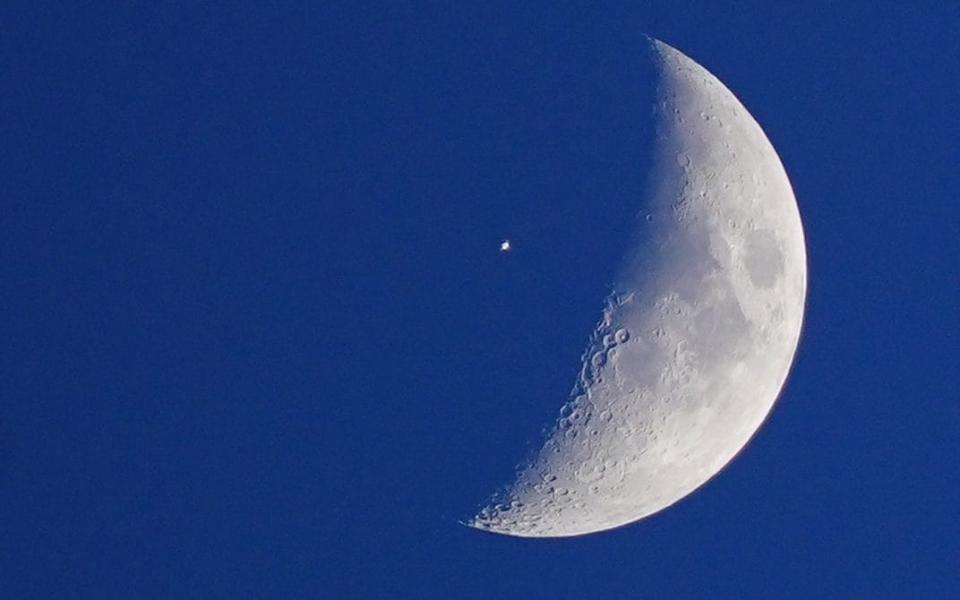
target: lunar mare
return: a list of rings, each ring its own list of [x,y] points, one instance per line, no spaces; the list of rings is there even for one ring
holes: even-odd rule
[[[543,446],[518,468],[516,478],[467,524],[498,533],[530,537],[572,536],[614,528],[655,513],[685,497],[722,469],[746,444],[771,410],[789,371],[801,331],[806,291],[806,259],[802,225],[792,190],[780,160],[759,125],[724,84],[698,64],[667,44],[651,41],[660,76],[655,109],[657,138],[650,189],[638,216],[638,230],[582,358],[580,374],[555,423],[549,428]]]

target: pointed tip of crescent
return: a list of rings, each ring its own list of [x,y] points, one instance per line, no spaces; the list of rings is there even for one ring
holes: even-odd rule
[[[468,528],[478,530],[486,533],[495,534],[513,537],[545,537],[542,535],[538,535],[535,530],[522,529],[518,529],[511,527],[506,523],[497,519],[485,518],[482,513],[474,517],[459,521],[459,524]]]
[[[657,52],[661,53],[668,50],[671,51],[676,51],[676,49],[667,43],[660,39],[646,34],[642,35],[649,45],[651,49]]]

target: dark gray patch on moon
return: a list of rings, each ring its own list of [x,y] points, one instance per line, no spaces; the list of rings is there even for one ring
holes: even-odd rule
[[[751,281],[757,288],[768,288],[774,285],[783,272],[784,266],[784,258],[775,235],[770,230],[757,230],[750,233],[746,240],[746,250],[744,260]]]

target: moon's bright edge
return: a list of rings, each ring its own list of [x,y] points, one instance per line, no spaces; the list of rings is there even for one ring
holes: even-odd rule
[[[680,51],[656,40],[651,42],[659,73],[655,112],[657,139],[649,195],[638,203],[638,231],[584,353],[579,377],[540,449],[519,466],[514,481],[498,492],[468,524],[491,532],[528,537],[572,536],[615,528],[660,511],[691,493],[722,469],[747,443],[771,410],[790,370],[801,330],[806,292],[806,258],[802,224],[792,189],[778,156],[757,122],[723,83]]]

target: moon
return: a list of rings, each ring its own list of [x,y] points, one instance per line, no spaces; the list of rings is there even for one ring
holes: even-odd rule
[[[542,446],[518,466],[514,479],[500,491],[466,524],[496,533],[527,537],[579,536],[622,526],[672,506],[716,475],[747,443],[771,411],[791,367],[802,327],[807,276],[804,234],[795,197],[781,161],[760,126],[729,89],[703,67],[664,42],[650,40],[659,76],[655,104],[656,141],[649,189],[639,206],[636,231],[588,344],[571,395],[547,430]]]

